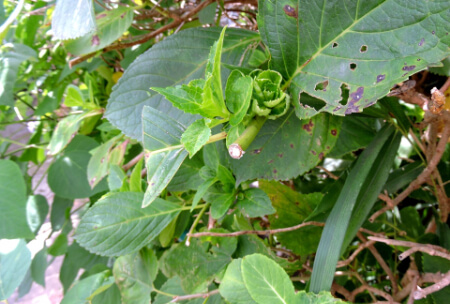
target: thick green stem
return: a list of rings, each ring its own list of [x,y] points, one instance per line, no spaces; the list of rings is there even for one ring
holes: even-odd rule
[[[249,123],[247,127],[244,131],[236,140],[236,141],[229,146],[229,153],[232,158],[239,159],[242,157],[246,150],[250,145],[253,141],[268,117],[264,116],[255,116],[255,118]]]

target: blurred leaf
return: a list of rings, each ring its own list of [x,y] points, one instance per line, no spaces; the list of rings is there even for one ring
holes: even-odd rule
[[[51,208],[50,219],[51,225],[53,230],[56,231],[60,230],[67,219],[66,214],[70,213],[70,211],[73,205],[73,200],[71,199],[66,199],[55,195],[53,199],[53,202]]]
[[[78,282],[68,290],[61,302],[61,304],[90,304],[90,297],[95,293],[97,289],[102,288],[106,288],[110,286],[114,283],[114,278],[110,276],[110,271],[109,270],[90,276]]]
[[[401,223],[398,224],[399,229],[404,230],[409,238],[417,239],[422,236],[425,232],[425,228],[422,223],[419,213],[415,207],[410,206],[401,209],[400,212]]]
[[[44,248],[43,249],[36,253],[31,263],[31,275],[33,279],[33,281],[42,286],[45,287],[45,273],[48,265],[47,260],[47,250],[48,249]]]
[[[53,256],[59,256],[63,255],[67,252],[68,244],[68,239],[66,234],[62,233],[61,233],[54,239],[53,243],[47,250],[48,254],[49,254]]]
[[[36,234],[45,220],[49,211],[49,206],[47,201],[45,197],[41,195],[30,195],[28,198],[26,207],[27,211],[27,221],[30,228],[32,232]]]
[[[89,161],[87,169],[87,173],[89,184],[93,188],[108,174],[110,153],[111,149],[116,142],[123,136],[121,135],[117,135],[101,145],[90,151],[92,155]]]
[[[31,264],[31,254],[24,240],[14,239],[16,240],[0,240],[0,301],[7,300],[12,295],[14,291],[20,284],[24,278]]]
[[[0,159],[0,238],[10,239],[23,238],[33,238],[34,236],[27,222],[27,209],[26,186],[21,170],[17,164],[10,160]]]
[[[145,208],[141,208],[143,194],[135,192],[122,192],[118,193],[112,193],[96,202],[85,214],[82,218],[76,231],[75,238],[79,244],[93,253],[97,253],[101,255],[112,256],[124,255],[137,251],[154,239],[181,211],[181,207],[173,203],[158,198],[149,206]]]
[[[198,14],[199,21],[203,24],[210,24],[215,22],[215,18],[216,14],[217,3],[211,3],[200,11]]]
[[[231,262],[228,266],[226,272],[222,281],[219,288],[221,296],[225,298],[228,301],[233,304],[257,304],[250,295],[247,289],[243,280],[242,273],[242,259],[236,259]]]
[[[2,23],[0,27],[0,41],[4,41],[3,40],[6,35],[10,25],[17,19],[20,13],[24,6],[25,2],[25,0],[19,0],[19,1],[13,11],[4,22],[2,21],[4,20],[0,20]],[[1,13],[4,17],[4,11],[3,4],[2,2],[1,9]]]
[[[36,52],[31,48],[25,45],[19,44],[13,44],[9,43],[7,44],[3,44],[0,48],[0,105],[13,106],[15,102],[14,93],[14,88],[18,73],[21,63],[32,58],[37,57]],[[23,4],[24,0],[21,0],[22,5]]]
[[[73,1],[57,0],[55,9],[53,13],[52,24],[52,29],[54,37],[58,39],[74,39],[86,35],[95,31],[96,27],[95,17],[93,3],[91,0],[77,0],[76,4]]]
[[[103,11],[96,15],[97,28],[95,32],[88,31],[90,32],[81,35],[72,40],[65,41],[64,44],[68,51],[72,54],[78,56],[85,54],[91,53],[104,48],[112,43],[122,36],[125,31],[129,28],[133,20],[133,13],[134,7],[120,6],[114,9]]]
[[[244,196],[243,200],[238,200],[237,207],[241,209],[246,216],[251,217],[258,217],[275,213],[276,211],[272,206],[271,200],[268,196],[264,191],[260,189],[255,188],[253,189],[248,189],[243,192]]]

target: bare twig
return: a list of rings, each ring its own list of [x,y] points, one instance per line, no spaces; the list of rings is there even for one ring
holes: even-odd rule
[[[139,154],[131,160],[126,164],[122,166],[122,168],[125,172],[127,171],[141,160],[144,156],[144,152],[142,152]]]
[[[420,275],[414,275],[411,282],[411,291],[416,290],[414,289],[419,288],[417,285],[420,277],[418,276]],[[410,293],[407,303],[408,304],[413,304],[414,302],[414,300],[413,293]]]
[[[351,292],[351,294],[349,298],[350,302],[354,302],[356,295],[364,291],[370,291],[385,298],[388,302],[392,304],[398,302],[395,302],[391,295],[381,290],[371,286],[367,285],[362,285]]]
[[[360,245],[358,247],[352,254],[350,257],[343,261],[339,261],[337,264],[336,268],[339,268],[350,264],[356,257],[361,251],[376,243],[376,241],[374,241],[370,240],[365,243],[363,243]]]
[[[317,166],[317,168],[323,171],[330,177],[335,180],[337,180],[340,178],[322,166]]]
[[[190,294],[192,295],[177,296],[173,297],[173,300],[169,303],[174,303],[197,298],[205,298],[205,299],[211,296],[219,293],[219,290],[217,289],[210,292],[206,293]]]
[[[441,86],[440,90],[443,94],[450,86],[450,77],[448,77],[446,81],[442,87]]]
[[[416,300],[421,299],[426,297],[427,295],[440,290],[449,285],[450,285],[450,271],[443,276],[441,280],[433,285],[423,289],[422,290],[419,286],[417,289],[413,294],[414,299]]]
[[[373,236],[369,236],[368,239],[373,241],[387,243],[385,244],[396,246],[401,246],[415,248],[414,251],[421,251],[433,256],[438,256],[450,260],[450,252],[443,248],[439,246],[427,244],[423,244],[406,241],[382,238]],[[401,260],[405,258],[404,254],[400,254],[399,259]]]

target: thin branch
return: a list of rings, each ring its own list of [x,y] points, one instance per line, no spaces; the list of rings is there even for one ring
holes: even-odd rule
[[[416,276],[413,276],[411,283],[412,288],[411,291],[415,289],[419,288],[421,287],[417,286],[420,276],[418,275],[414,275]],[[415,292],[411,293],[410,294],[407,303],[408,304],[412,304],[414,303],[414,299],[413,295]]]
[[[349,297],[350,302],[354,302],[356,295],[364,291],[370,291],[385,298],[390,303],[397,303],[399,302],[395,302],[391,295],[383,291],[371,286],[367,285],[362,285],[351,292],[351,294],[350,299]]]
[[[450,77],[448,77],[446,81],[442,87],[441,86],[440,90],[443,94],[450,86]]]
[[[144,156],[145,154],[146,153],[142,152],[139,154],[131,160],[126,164],[122,166],[122,168],[125,172],[127,171],[140,161]]]
[[[315,166],[319,169],[323,171],[331,178],[335,180],[337,180],[340,178],[322,166]]]
[[[443,248],[439,246],[427,244],[422,244],[406,241],[382,238],[379,237],[369,236],[368,239],[378,242],[382,242],[389,245],[409,247],[418,249],[414,251],[420,251],[428,254],[434,256],[438,256],[450,260],[450,252]],[[400,254],[399,259],[401,260],[405,258],[404,254]]]
[[[307,222],[291,227],[281,228],[277,229],[261,230],[256,230],[240,231],[229,233],[206,232],[192,233],[186,234],[190,237],[196,237],[194,238],[206,236],[219,237],[234,237],[244,235],[258,235],[267,236],[273,234],[292,231],[308,226],[315,226],[322,227],[326,224],[319,222],[311,221]]]
[[[173,297],[173,300],[169,303],[174,303],[197,298],[205,298],[205,299],[211,296],[219,293],[219,290],[217,289],[210,292],[206,293],[190,294],[192,295],[177,296]]]
[[[372,241],[367,241],[367,242],[360,245],[358,247],[352,254],[350,257],[343,261],[339,261],[337,264],[336,268],[339,268],[350,264],[356,257],[361,251],[376,243],[377,242],[370,240]]]

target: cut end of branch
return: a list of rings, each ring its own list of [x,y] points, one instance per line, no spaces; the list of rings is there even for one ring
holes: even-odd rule
[[[245,152],[239,144],[234,143],[230,145],[228,151],[230,156],[234,159],[238,159],[242,158],[242,157],[245,153]]]

